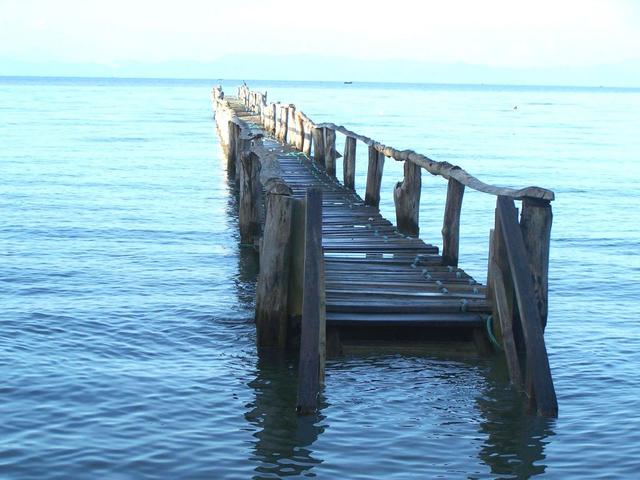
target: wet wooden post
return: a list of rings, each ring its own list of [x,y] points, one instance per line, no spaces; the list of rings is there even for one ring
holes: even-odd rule
[[[309,188],[306,195],[305,259],[304,266],[304,291],[301,332],[298,388],[297,409],[298,414],[311,414],[317,409],[318,396],[320,391],[320,380],[324,376],[323,371],[321,346],[322,338],[321,329],[325,328],[322,310],[322,299],[324,288],[324,283],[321,278],[323,266],[322,243],[322,190],[318,188]]]
[[[531,270],[543,331],[546,327],[548,312],[548,276],[550,240],[552,221],[552,209],[549,201],[529,198],[524,198],[522,202],[522,210],[520,224],[526,249],[529,256],[529,266]]]
[[[534,402],[538,415],[549,417],[557,417],[558,409],[556,396],[548,360],[534,285],[529,265],[528,256],[521,230],[517,220],[517,213],[513,199],[503,196],[498,196],[497,205],[497,211],[514,288],[522,330],[526,348],[526,384],[530,400]]]
[[[459,234],[461,210],[465,186],[453,178],[449,178],[448,185],[446,203],[442,231],[443,243],[442,260],[444,265],[457,266],[459,258]]]
[[[394,200],[396,212],[396,219],[398,231],[406,235],[417,237],[419,236],[419,209],[421,193],[421,167],[409,161],[404,161],[404,177],[403,181],[397,183],[394,189]]]
[[[260,236],[260,197],[261,193],[260,178],[260,164],[258,156],[254,153],[250,152],[243,152],[240,158],[240,164],[239,181],[240,185],[239,198],[239,220],[241,243],[245,245],[250,245],[254,244]]]
[[[335,130],[329,128],[325,128],[325,152],[324,164],[328,174],[333,177],[337,176],[336,175],[336,135]]]
[[[356,139],[348,135],[345,140],[345,144],[343,162],[343,178],[344,186],[349,189],[355,191],[355,180],[356,158]]]
[[[274,179],[265,185],[266,197],[266,209],[264,230],[260,255],[260,270],[256,294],[256,314],[257,342],[259,348],[271,348],[286,349],[287,339],[288,311],[287,313],[289,276],[292,210],[293,206],[292,190],[281,180]]]
[[[306,199],[294,199],[292,213],[292,234],[290,254],[290,271],[289,280],[288,313],[289,318],[288,347],[299,346],[299,337],[302,314],[304,291],[305,235],[306,223]],[[295,333],[299,336],[293,339]],[[297,346],[295,343],[297,339]]]
[[[380,202],[380,191],[384,165],[385,158],[383,154],[377,151],[374,146],[369,146],[369,154],[366,187],[364,204],[371,206],[378,207]]]
[[[321,128],[315,127],[312,132],[313,140],[313,151],[314,149],[313,157],[314,161],[319,165],[324,165],[325,155],[325,141],[324,128],[320,127]]]

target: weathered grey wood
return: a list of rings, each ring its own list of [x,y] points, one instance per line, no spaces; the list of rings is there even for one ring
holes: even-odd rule
[[[324,164],[327,172],[330,176],[335,177],[336,175],[336,135],[334,130],[330,129],[325,129],[325,152]]]
[[[465,186],[453,178],[449,178],[448,185],[446,203],[442,230],[443,244],[442,256],[444,265],[458,266],[459,257],[459,235],[461,210]]]
[[[492,262],[491,267],[491,277],[493,297],[493,301],[498,312],[501,326],[501,335],[510,379],[512,384],[517,387],[522,388],[523,384],[522,379],[519,359],[514,337],[512,317],[510,317],[510,313],[511,307],[508,302],[505,287],[504,277],[496,262]]]
[[[266,191],[266,210],[264,230],[260,255],[260,267],[256,295],[256,316],[257,342],[259,348],[271,348],[286,349],[286,339],[288,314],[287,313],[288,297],[291,227],[293,199],[290,195],[279,193],[283,190],[274,184]]]
[[[320,388],[320,356],[321,300],[323,287],[321,283],[322,255],[322,235],[321,231],[322,223],[322,191],[318,188],[312,188],[307,191],[306,200],[306,220],[303,311],[302,316],[300,350],[297,408],[299,414],[308,414],[314,412],[317,407],[317,400]]]
[[[520,224],[526,249],[529,256],[529,265],[531,272],[543,329],[546,327],[548,312],[548,276],[550,241],[552,221],[552,209],[549,201],[543,201],[525,198],[522,203],[522,211]]]
[[[287,120],[287,136],[286,140],[290,145],[295,146],[297,143],[297,138],[298,134],[297,130],[296,113],[296,109],[295,105],[290,104],[288,107]]]
[[[323,259],[324,255],[321,249],[320,273],[320,277],[318,282],[320,286],[320,316],[319,339],[320,350],[319,353],[319,384],[324,387],[325,381],[325,366],[327,354],[327,342],[326,319],[327,308],[326,307],[327,300],[326,295],[326,279],[325,264]]]
[[[356,158],[356,139],[347,135],[345,141],[345,145],[343,161],[343,182],[345,187],[355,191],[355,180]]]
[[[227,154],[227,173],[230,178],[235,178],[236,174],[237,156],[237,137],[238,131],[235,122],[229,119],[228,124]]]
[[[398,231],[406,235],[418,237],[419,233],[419,209],[421,193],[421,168],[413,163],[404,162],[404,178],[402,182],[398,182],[394,189],[394,200],[396,212],[396,219]]]
[[[527,360],[527,374],[531,379],[534,390],[537,413],[543,416],[556,417],[558,410],[556,395],[551,375],[537,303],[537,300],[529,266],[528,257],[521,230],[517,221],[517,215],[513,200],[507,197],[499,196],[497,202],[497,210],[512,277],[526,346]]]
[[[289,107],[282,105],[280,108],[280,119],[281,125],[280,136],[279,140],[283,143],[287,143],[288,139],[288,115]]]
[[[320,128],[314,128],[312,132],[313,140],[313,158],[315,162],[319,165],[324,165],[325,155],[325,140],[324,129]]]
[[[241,244],[254,244],[260,235],[260,197],[261,193],[260,180],[260,164],[258,156],[252,152],[244,152],[241,156],[239,178],[239,220]]]
[[[369,151],[368,168],[364,203],[371,206],[378,207],[380,202],[380,191],[385,157],[374,148],[370,146]]]
[[[311,154],[312,138],[312,128],[311,123],[305,120],[305,116],[301,113],[301,117],[303,120],[304,131],[303,132],[303,146],[302,150],[305,155],[310,156]]]
[[[306,203],[305,199],[294,199],[292,214],[292,234],[290,254],[290,270],[289,285],[288,310],[289,320],[299,322],[302,315],[304,275],[305,245],[305,235],[306,221],[305,217]]]
[[[304,131],[304,123],[303,118],[300,111],[296,111],[296,128],[298,133],[297,135],[296,148],[302,152],[304,148],[304,142],[305,138]]]

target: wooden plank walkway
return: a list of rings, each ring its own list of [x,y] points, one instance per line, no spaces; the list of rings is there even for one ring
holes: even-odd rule
[[[322,234],[325,268],[326,316],[327,327],[373,327],[384,326],[462,329],[480,328],[492,309],[491,302],[487,299],[485,286],[478,283],[460,268],[444,266],[437,247],[399,233],[392,223],[381,215],[378,208],[366,205],[361,197],[341,184],[322,167],[307,156],[270,137],[259,124],[259,117],[247,113],[243,104],[234,99],[228,99],[237,116],[247,123],[252,134],[264,134],[263,143],[265,148],[276,155],[281,168],[281,177],[292,190],[294,197],[303,198],[308,188],[320,187],[323,193]]]

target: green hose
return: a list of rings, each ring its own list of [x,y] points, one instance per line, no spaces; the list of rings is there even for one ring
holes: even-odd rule
[[[493,316],[489,315],[486,320],[486,328],[489,339],[492,345],[497,349],[501,351],[504,351],[503,347],[499,344],[494,335],[492,329],[492,317]]]

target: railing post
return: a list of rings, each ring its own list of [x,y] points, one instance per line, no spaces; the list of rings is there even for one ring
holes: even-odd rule
[[[300,111],[296,111],[295,121],[297,133],[297,141],[295,146],[297,150],[303,151],[304,147],[305,134],[304,131],[304,123],[302,115]]]
[[[326,168],[327,172],[330,176],[335,177],[336,175],[336,150],[335,146],[336,140],[336,135],[335,130],[329,128],[325,128],[325,153],[324,164]]]
[[[343,181],[345,187],[351,190],[355,190],[355,180],[356,158],[356,139],[350,136],[346,136],[343,162]]]
[[[260,209],[259,201],[261,192],[259,176],[260,172],[260,164],[258,156],[252,152],[242,152],[240,159],[240,164],[239,181],[240,185],[239,196],[239,220],[241,243],[247,245],[254,244],[260,235]]]
[[[260,255],[260,270],[256,293],[256,316],[257,342],[259,348],[272,348],[285,349],[287,344],[288,304],[288,295],[290,254],[292,209],[293,201],[291,189],[281,181],[275,181],[266,185],[266,209],[264,230]]]
[[[550,241],[552,221],[552,211],[550,202],[525,197],[522,202],[522,210],[520,224],[526,249],[528,253],[531,272],[543,329],[546,327],[548,312],[548,276]]]
[[[311,155],[312,137],[312,128],[309,122],[305,120],[303,123],[304,127],[303,142],[303,146],[302,150],[305,155],[309,156]]]
[[[318,397],[324,368],[323,361],[324,355],[323,348],[324,344],[322,331],[326,328],[323,304],[324,281],[322,277],[323,264],[322,241],[322,192],[320,188],[307,189],[306,204],[305,250],[304,273],[304,294],[302,312],[297,408],[298,413],[303,414],[313,413],[317,408]]]
[[[287,133],[286,142],[293,146],[295,146],[297,142],[297,133],[296,129],[297,125],[296,120],[296,109],[295,105],[291,104],[288,106],[287,121]]]
[[[461,209],[465,186],[453,178],[449,178],[448,185],[446,203],[442,230],[443,244],[443,249],[442,253],[443,265],[457,266],[459,258],[459,233]]]
[[[313,128],[312,137],[313,135],[313,151],[314,149],[313,157],[315,162],[320,165],[324,165],[325,153],[325,141],[324,128]]]
[[[289,107],[287,106],[281,105],[280,110],[280,137],[279,139],[281,143],[286,143],[288,134],[288,115]]]
[[[396,220],[398,231],[406,235],[417,237],[419,236],[419,209],[421,193],[421,167],[409,161],[404,161],[404,177],[403,181],[397,183],[394,189],[394,200],[396,212]]]
[[[371,206],[378,207],[380,202],[380,191],[384,165],[385,158],[383,154],[377,151],[374,146],[369,146],[369,155],[365,199],[364,204]]]

